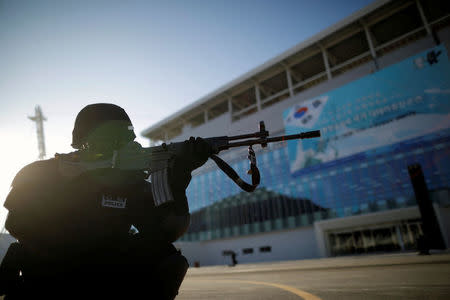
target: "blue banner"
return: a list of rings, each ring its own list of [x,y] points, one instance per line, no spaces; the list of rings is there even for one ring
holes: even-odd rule
[[[450,128],[450,65],[445,47],[438,46],[370,75],[350,83],[337,89],[309,100],[301,102],[283,113],[286,134],[294,134],[299,132],[320,129],[323,136],[319,139],[296,141],[289,141],[288,146],[291,174],[295,174],[304,168],[335,160],[382,147],[393,147],[403,141],[423,136],[434,135],[440,131]]]

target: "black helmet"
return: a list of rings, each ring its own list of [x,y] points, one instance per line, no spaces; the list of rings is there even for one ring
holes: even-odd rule
[[[81,149],[86,142],[91,139],[116,140],[122,142],[130,142],[136,138],[131,121],[124,109],[116,105],[107,103],[98,103],[85,106],[77,115],[72,135],[72,147],[76,149]]]

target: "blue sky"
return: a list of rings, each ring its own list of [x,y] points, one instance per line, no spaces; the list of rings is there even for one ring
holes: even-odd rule
[[[5,198],[14,175],[20,168],[36,159],[38,154],[34,123],[26,118],[33,114],[35,105],[40,105],[48,120],[44,124],[48,158],[56,152],[69,152],[73,122],[79,110],[88,104],[98,102],[112,102],[125,108],[133,121],[139,141],[147,145],[140,135],[141,131],[225,84],[370,4],[374,0],[272,0],[244,0],[126,1],[26,1],[0,0],[0,135],[2,142],[0,153],[0,199]],[[3,225],[4,210],[0,210],[0,220]]]

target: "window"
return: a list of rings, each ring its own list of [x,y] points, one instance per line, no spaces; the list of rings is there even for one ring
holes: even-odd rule
[[[448,2],[443,2],[424,0],[420,0],[423,10],[428,21],[429,22],[435,21],[436,20],[445,16],[445,15],[450,13],[450,6]]]
[[[205,116],[203,112],[202,112],[189,120],[188,122],[192,128],[198,127],[199,126],[205,123]]]
[[[370,26],[370,30],[373,35],[373,37],[376,42],[376,46],[378,46],[388,42],[398,37],[414,30],[422,26],[422,22],[416,5],[411,5],[406,8]]]
[[[294,84],[312,77],[320,73],[325,71],[325,67],[321,51],[313,56],[291,67],[291,73],[297,74],[297,76],[294,75],[292,79]]]
[[[271,252],[271,246],[264,246],[259,248],[260,252]]]
[[[209,109],[208,110],[208,120],[212,120],[222,115],[227,112],[228,112],[228,101],[225,100],[218,104],[217,104]]]
[[[253,248],[245,248],[242,250],[243,254],[252,254],[254,252]]]
[[[256,104],[256,99],[255,88],[256,87],[252,86],[250,88],[239,94],[232,97],[232,107],[233,113],[238,112],[246,108],[257,105]]]

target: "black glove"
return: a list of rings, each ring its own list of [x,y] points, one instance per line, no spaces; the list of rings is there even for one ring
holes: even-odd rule
[[[206,162],[213,152],[210,144],[206,142],[203,138],[199,137],[195,138],[190,136],[190,139],[184,142],[186,146],[186,155],[190,156],[189,160],[190,160],[191,169],[193,170],[202,166]]]
[[[192,137],[190,139],[183,142],[181,146],[177,151],[173,168],[170,169],[169,174],[169,181],[175,200],[175,212],[180,215],[188,213],[189,211],[187,200],[185,193],[185,191],[188,186],[191,179],[191,172],[204,164],[213,153],[211,146],[203,139],[199,137],[196,138]]]

